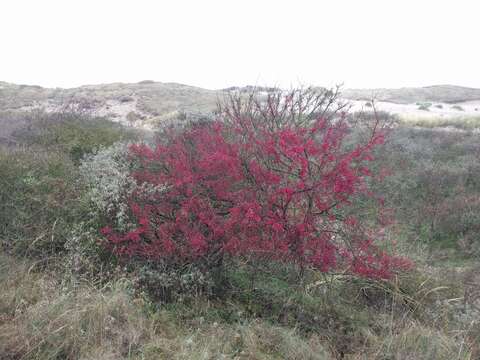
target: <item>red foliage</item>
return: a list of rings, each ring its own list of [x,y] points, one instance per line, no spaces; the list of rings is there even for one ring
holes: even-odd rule
[[[134,230],[121,234],[108,227],[102,230],[114,252],[119,255],[177,262],[207,261],[214,264],[227,256],[248,256],[292,262],[303,266],[311,266],[325,272],[339,269],[370,277],[387,277],[396,269],[409,267],[408,261],[387,255],[376,246],[373,241],[379,233],[366,227],[357,217],[343,215],[359,195],[370,194],[366,178],[373,176],[367,165],[373,160],[372,149],[384,140],[381,132],[375,131],[366,143],[345,151],[344,141],[350,130],[346,122],[341,119],[330,121],[323,118],[301,126],[291,120],[273,126],[271,122],[226,113],[227,120],[198,125],[181,132],[172,132],[165,143],[152,148],[145,145],[132,145],[130,151],[140,165],[133,175],[138,183],[161,186],[165,189],[146,198],[138,193],[131,198],[131,210],[139,225]]]

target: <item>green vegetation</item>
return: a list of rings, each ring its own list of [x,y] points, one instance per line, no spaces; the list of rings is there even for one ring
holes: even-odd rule
[[[431,106],[432,106],[432,103],[428,102],[422,103],[418,103],[417,101],[416,105],[417,105],[419,110],[429,111]]]
[[[0,152],[0,166],[2,170],[0,193],[0,218],[3,225],[0,229],[0,236],[5,246],[16,253],[27,253],[51,255],[56,254],[66,240],[70,226],[75,222],[78,215],[75,210],[79,192],[76,185],[77,171],[69,156],[61,153],[49,152],[42,149],[13,149]]]
[[[431,128],[436,128],[438,129],[451,127],[456,129],[463,130],[474,130],[480,128],[480,117],[465,117],[443,118],[436,118],[408,117],[402,117],[401,119],[404,126],[410,127]]]
[[[116,142],[121,141],[132,140],[137,137],[134,131],[127,132],[121,125],[102,118],[93,118],[84,115],[73,113],[65,113],[47,114],[34,112],[29,118],[27,125],[13,134],[17,140],[30,146],[39,146],[45,148],[50,148],[57,152],[68,154],[74,162],[78,164],[85,155],[93,152],[100,147],[109,146]]]
[[[385,233],[386,240],[395,240],[398,251],[416,261],[416,269],[383,282],[342,275],[306,271],[301,281],[297,270],[278,263],[260,263],[254,266],[235,261],[227,266],[221,294],[211,287],[216,281],[190,267],[167,273],[153,267],[133,268],[117,262],[99,244],[99,229],[108,222],[120,227],[130,227],[125,194],[138,189],[128,176],[130,165],[124,143],[140,135],[103,119],[61,114],[22,117],[7,137],[14,142],[0,142],[0,245],[0,359],[336,359],[474,359],[480,357],[480,328],[478,260],[479,253],[480,173],[478,119],[468,119],[404,122],[391,131],[388,141],[377,153],[377,167],[393,170],[393,174],[377,185],[388,207],[395,210],[397,223]],[[462,131],[445,131],[437,127],[454,127]]]
[[[450,250],[458,256],[480,254],[478,239],[480,219],[480,202],[478,201],[480,193],[480,184],[476,179],[480,174],[478,155],[479,148],[478,143],[479,137],[477,132],[464,130],[452,131],[435,128],[418,128],[400,127],[394,133],[388,146],[384,148],[381,155],[383,163],[397,170],[384,183],[385,198],[390,200],[390,207],[395,208],[398,218],[403,227],[402,236],[409,236],[418,243],[425,243],[429,249],[442,249],[441,253]]]
[[[25,115],[26,119],[21,128],[14,130],[11,136],[17,146],[0,147],[0,165],[2,172],[0,179],[0,224],[0,242],[9,252],[40,257],[44,260],[53,256],[63,256],[66,251],[65,245],[82,221],[88,222],[92,213],[85,198],[87,192],[84,184],[79,179],[80,174],[78,166],[83,157],[118,141],[137,138],[137,132],[128,131],[116,124],[103,119],[96,119],[76,114],[52,114],[34,113]]]
[[[451,108],[458,111],[465,111],[463,107],[459,105],[453,105]]]

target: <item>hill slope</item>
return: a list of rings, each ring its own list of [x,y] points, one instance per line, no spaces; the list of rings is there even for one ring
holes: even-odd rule
[[[480,100],[480,89],[449,85],[437,85],[428,87],[412,88],[386,89],[348,89],[344,90],[343,95],[345,98],[353,100],[369,100],[373,97],[379,101],[403,104],[428,101],[432,102],[451,103]]]
[[[128,84],[122,83],[116,83],[101,85],[90,85],[67,89],[58,88],[54,89],[44,88],[37,86],[19,85],[0,82],[0,111],[21,111],[42,108],[49,112],[59,110],[68,105],[75,106],[101,116],[107,115],[120,121],[129,121],[146,120],[153,121],[178,115],[178,113],[208,113],[214,109],[218,99],[218,92],[191,86],[173,83],[164,83],[149,81],[144,81],[137,83]]]
[[[19,85],[4,82],[0,82],[0,111],[25,111],[41,108],[47,111],[57,111],[67,106],[75,106],[99,116],[108,116],[117,121],[145,126],[152,125],[167,120],[174,120],[187,114],[191,116],[199,116],[210,113],[214,110],[218,101],[226,93],[230,91],[251,91],[253,86],[236,87],[220,90],[210,90],[197,87],[174,83],[163,83],[146,80],[138,83],[117,83],[97,85],[88,85],[70,89],[54,88],[44,88],[39,86]],[[447,103],[456,103],[468,101],[480,101],[480,89],[476,89],[449,85],[438,85],[418,88],[382,89],[345,89],[342,94],[345,99],[355,101],[366,101],[374,97],[379,101],[396,104],[413,104],[424,101]],[[258,88],[267,93],[271,88]]]

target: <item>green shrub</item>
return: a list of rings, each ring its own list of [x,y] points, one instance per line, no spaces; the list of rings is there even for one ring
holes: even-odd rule
[[[463,107],[459,105],[455,105],[451,107],[453,109],[459,111],[465,111]]]
[[[92,174],[99,175],[98,168],[102,167],[106,176],[95,180],[104,184],[119,182],[115,173],[105,173],[112,170],[105,163],[99,162],[96,174],[92,168],[87,169],[91,178],[86,177],[86,170],[77,166],[86,155],[97,151],[99,147],[109,146],[116,140],[137,136],[114,123],[101,119],[94,119],[78,114],[57,114],[31,113],[20,128],[13,132],[18,146],[0,150],[0,224],[0,240],[5,249],[11,252],[46,259],[56,256],[63,256],[62,266],[68,268],[71,264],[76,272],[88,267],[90,271],[101,265],[98,258],[105,255],[98,245],[98,229],[104,225],[104,217],[100,215],[96,206],[100,200],[99,194],[88,190],[92,188]],[[104,189],[110,197],[114,194],[112,187]],[[113,203],[119,199],[112,198]]]
[[[137,138],[137,134],[132,130],[127,130],[119,124],[103,118],[95,118],[77,113],[59,113],[49,114],[37,112],[30,114],[27,120],[27,125],[14,133],[14,137],[20,141],[29,145],[38,145],[47,148],[63,152],[68,154],[76,164],[87,154],[94,152],[98,148],[111,145],[119,141]]]
[[[134,180],[130,175],[133,164],[128,157],[128,146],[124,143],[117,143],[109,147],[101,149],[95,153],[87,156],[83,159],[79,168],[80,174],[82,179],[86,184],[88,189],[86,196],[92,207],[99,215],[106,216],[120,229],[127,229],[129,224],[127,200],[129,195],[136,189],[136,184]]]
[[[418,111],[419,110],[429,111],[429,110],[432,105],[433,104],[428,102],[426,103],[417,103],[418,107]]]
[[[476,214],[478,210],[478,198],[480,194],[480,183],[476,180],[480,175],[480,167],[478,167],[479,139],[478,133],[467,131],[443,131],[427,128],[420,129],[398,128],[391,132],[389,142],[377,155],[382,166],[391,170],[392,175],[386,178],[384,183],[380,185],[385,198],[391,208],[395,208],[397,222],[402,225],[404,233],[418,244],[418,239],[432,250],[456,249],[456,254],[475,254],[478,248],[478,237],[480,230]]]
[[[104,274],[116,266],[115,259],[99,243],[99,228],[105,225],[104,218],[100,216],[89,200],[86,186],[77,167],[73,163],[69,156],[61,153],[36,149],[0,151],[0,221],[0,245],[6,252],[20,256],[25,256],[37,259],[41,264],[50,265],[62,272],[66,280],[75,280],[80,274],[97,276],[100,271]],[[106,277],[98,280],[106,281]]]
[[[47,256],[58,254],[62,249],[70,230],[71,224],[77,221],[78,211],[79,188],[77,182],[78,172],[70,158],[64,154],[56,152],[48,152],[42,149],[33,149],[0,151],[0,208],[0,238],[3,244],[10,250],[18,253],[42,256]]]

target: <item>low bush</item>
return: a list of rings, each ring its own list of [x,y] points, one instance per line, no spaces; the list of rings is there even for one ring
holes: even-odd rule
[[[458,111],[465,111],[463,107],[459,105],[453,105],[451,108]]]
[[[388,205],[395,209],[398,225],[403,227],[412,239],[423,241],[432,249],[452,248],[457,250],[457,254],[468,254],[473,255],[478,247],[478,236],[480,229],[476,227],[477,200],[480,193],[480,187],[476,179],[480,174],[480,169],[477,165],[480,152],[478,145],[478,133],[471,131],[447,131],[436,129],[416,129],[400,127],[391,132],[389,140],[377,155],[379,163],[391,168],[391,175],[386,178],[384,182],[377,185],[379,191],[383,193]]]
[[[86,197],[91,204],[98,216],[102,216],[114,222],[115,226],[121,229],[126,229],[132,226],[131,222],[133,220],[129,219],[128,200],[134,190],[138,188],[134,179],[131,175],[133,168],[133,163],[129,157],[128,144],[124,143],[117,143],[109,147],[100,149],[96,152],[85,157],[79,167],[79,171],[81,178],[86,184],[87,192]]]
[[[430,103],[420,103],[418,107],[418,111],[419,110],[429,111],[431,106],[433,105]]]
[[[85,155],[93,152],[100,147],[109,146],[119,141],[137,138],[137,134],[132,130],[127,130],[120,125],[104,118],[96,118],[80,113],[71,113],[67,112],[61,113],[52,113],[32,112],[27,117],[27,125],[12,134],[19,141],[28,145],[35,145],[68,154],[77,165]]]
[[[17,253],[48,257],[61,251],[69,233],[71,225],[77,221],[78,211],[79,186],[77,182],[78,172],[68,155],[56,152],[48,152],[42,149],[14,149],[0,152],[0,166],[2,170],[0,177],[0,236],[2,243],[6,249]]]

